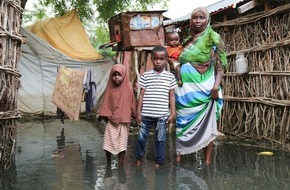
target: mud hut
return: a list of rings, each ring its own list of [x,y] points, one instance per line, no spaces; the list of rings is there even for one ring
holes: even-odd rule
[[[279,147],[284,150],[290,151],[290,54],[290,0],[247,0],[232,2],[234,1],[224,0],[207,7],[212,16],[211,22],[213,29],[219,33],[225,42],[227,50],[228,61],[230,66],[224,75],[222,84],[223,88],[225,104],[219,126],[219,130],[226,134],[244,139],[254,140],[256,142],[264,143]],[[186,34],[189,24],[190,13],[178,19],[166,21],[165,25],[175,25],[183,30],[183,34]],[[248,67],[241,72],[241,65],[239,61],[239,55],[244,55],[244,61]]]
[[[21,44],[25,42],[25,38],[22,37],[20,33],[21,27],[21,17],[23,10],[20,5],[20,0],[5,0],[0,2],[0,71],[0,168],[6,170],[12,165],[14,165],[14,161],[15,151],[14,152],[16,137],[16,123],[19,116],[16,109],[17,107],[16,95],[19,84],[19,80],[20,74],[17,68],[19,62],[20,54],[20,50]]]

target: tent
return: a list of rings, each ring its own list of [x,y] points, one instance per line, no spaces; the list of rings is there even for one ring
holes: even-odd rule
[[[39,21],[27,27],[26,28],[34,34],[43,40],[57,49],[64,54],[75,59],[82,60],[90,60],[101,59],[103,58],[91,45],[87,35],[83,26],[81,22],[78,17],[76,10],[72,10],[63,15],[63,16],[51,18],[47,20]]]
[[[82,61],[74,59],[65,55],[29,31],[23,28],[22,31],[22,35],[27,37],[27,43],[22,45],[21,50],[22,51],[20,60],[19,69],[21,76],[20,80],[21,84],[18,93],[18,111],[23,115],[27,114],[44,115],[56,115],[56,106],[51,102],[52,94],[57,73],[57,69],[60,64],[69,68],[80,70],[92,70],[94,74],[93,77],[97,87],[97,92],[96,96],[97,100],[97,108],[100,104],[100,100],[104,92],[107,82],[110,70],[113,64],[113,61],[109,59],[105,59],[89,61]]]

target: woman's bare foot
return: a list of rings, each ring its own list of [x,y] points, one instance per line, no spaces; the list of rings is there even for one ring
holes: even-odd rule
[[[206,167],[207,166],[211,165],[211,160],[206,160],[205,163]]]
[[[210,142],[209,145],[207,145],[204,149],[205,159],[204,157],[205,161],[205,163],[208,167],[211,163],[211,156],[212,152],[213,142]]]
[[[176,162],[180,162],[181,160],[181,155],[176,155]]]

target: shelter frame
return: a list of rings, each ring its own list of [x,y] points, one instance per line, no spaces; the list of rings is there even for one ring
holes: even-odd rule
[[[19,86],[19,82],[20,74],[17,68],[18,66],[20,55],[20,50],[21,44],[25,42],[25,38],[20,34],[21,25],[21,21],[23,10],[20,5],[22,1],[18,0],[5,0],[1,1],[0,8],[1,12],[0,13],[0,60],[0,168],[5,171],[6,171],[15,164],[15,150],[16,137],[17,121],[20,117],[17,111],[17,103],[16,99],[17,91]]]

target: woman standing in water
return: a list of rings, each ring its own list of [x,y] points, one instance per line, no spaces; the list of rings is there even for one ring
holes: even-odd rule
[[[221,110],[223,104],[220,84],[221,80],[221,64],[227,67],[226,55],[222,48],[222,42],[219,35],[213,31],[210,25],[210,14],[204,7],[200,7],[193,10],[190,21],[190,38],[185,42],[183,50],[179,58],[179,62],[181,63],[181,68],[180,72],[183,84],[183,86],[176,89],[176,109],[177,113],[176,124],[176,152],[177,154],[176,161],[181,161],[181,155],[189,154],[204,149],[205,164],[210,165],[213,142],[217,135],[217,120],[219,119]]]

